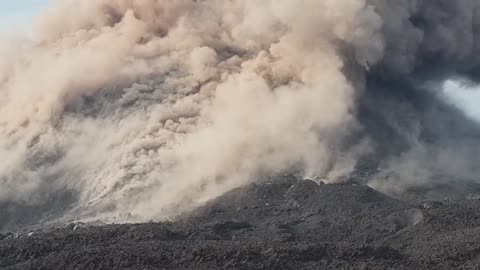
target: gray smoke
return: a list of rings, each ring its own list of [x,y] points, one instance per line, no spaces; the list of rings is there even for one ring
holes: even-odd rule
[[[470,177],[477,174],[473,134],[480,134],[462,114],[442,101],[441,92],[434,89],[445,79],[459,77],[476,80],[478,62],[479,3],[473,0],[444,1],[328,0],[265,0],[175,0],[67,0],[55,2],[36,20],[32,37],[18,36],[3,40],[0,46],[0,134],[0,202],[28,205],[42,205],[58,193],[76,193],[75,200],[65,215],[75,219],[98,219],[106,221],[138,221],[167,218],[189,210],[229,190],[263,177],[291,171],[332,182],[353,172],[361,160],[373,156],[375,166],[384,168],[370,184],[387,191],[400,191],[408,186],[428,184],[439,168],[449,174]],[[456,133],[442,121],[454,121],[462,128]]]

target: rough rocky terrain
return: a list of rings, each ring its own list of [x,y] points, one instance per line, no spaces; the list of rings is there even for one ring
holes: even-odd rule
[[[235,189],[198,210],[173,222],[124,225],[91,226],[79,223],[57,228],[18,234],[13,233],[0,235],[0,268],[5,269],[480,269],[480,201],[471,195],[469,199],[446,201],[401,200],[392,198],[354,181],[341,184],[318,184],[312,181],[299,181],[291,178]]]

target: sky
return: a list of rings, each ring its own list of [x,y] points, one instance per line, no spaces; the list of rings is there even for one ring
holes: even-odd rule
[[[444,90],[447,95],[453,100],[453,104],[461,109],[470,117],[479,121],[480,121],[480,86],[468,86],[459,82],[450,80],[445,82],[444,86]]]
[[[11,30],[12,27],[23,26],[27,25],[35,15],[40,12],[42,8],[46,6],[50,0],[0,0],[0,31]]]

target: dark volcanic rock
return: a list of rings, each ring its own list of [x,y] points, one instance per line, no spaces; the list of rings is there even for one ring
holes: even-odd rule
[[[50,198],[41,204],[37,205],[32,205],[19,203],[5,202],[0,202],[0,232],[14,228],[29,226],[55,219],[63,216],[66,211],[69,207],[76,199],[76,195],[72,192],[63,190],[64,191],[59,191]]]
[[[391,198],[355,182],[331,185],[318,185],[314,182],[288,179],[252,185],[229,192],[187,216],[181,217],[176,222],[123,225],[89,226],[81,224],[72,224],[61,228],[21,235],[17,237],[0,237],[0,268],[5,269],[479,269],[480,265],[480,200],[470,200],[439,203],[435,202],[409,203]]]

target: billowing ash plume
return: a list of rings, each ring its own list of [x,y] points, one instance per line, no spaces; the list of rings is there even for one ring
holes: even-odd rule
[[[33,37],[17,37],[3,42],[0,48],[0,157],[0,202],[24,205],[40,205],[63,193],[75,193],[75,199],[68,211],[72,217],[127,221],[167,218],[188,210],[228,190],[262,177],[293,171],[330,181],[350,174],[363,162],[383,169],[372,179],[372,185],[395,193],[407,187],[428,183],[438,174],[471,178],[478,172],[476,150],[472,142],[480,132],[462,114],[444,103],[436,85],[449,77],[476,78],[479,59],[480,3],[474,0],[400,1],[374,0],[264,0],[113,0],[68,1],[55,2],[35,23]]]

